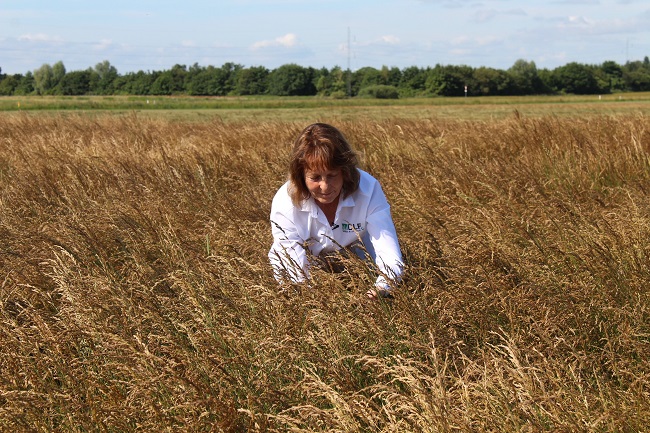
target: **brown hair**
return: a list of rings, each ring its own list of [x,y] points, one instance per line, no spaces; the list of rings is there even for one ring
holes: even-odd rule
[[[308,199],[311,195],[305,183],[305,171],[309,169],[341,169],[343,177],[343,186],[342,193],[344,198],[358,189],[360,176],[358,169],[358,157],[340,131],[333,126],[322,123],[315,123],[305,128],[295,141],[290,162],[289,175],[290,184],[289,193],[294,205],[299,205],[301,201]]]

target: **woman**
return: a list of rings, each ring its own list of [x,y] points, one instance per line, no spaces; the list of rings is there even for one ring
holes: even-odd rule
[[[392,286],[401,279],[403,268],[402,256],[387,200],[378,181],[370,175],[358,168],[358,158],[345,138],[337,128],[323,123],[315,123],[304,129],[294,144],[289,170],[289,179],[278,191],[273,199],[270,216],[274,241],[269,253],[270,262],[279,281],[286,279],[296,282],[309,278],[310,268],[316,263],[312,258],[330,256],[344,246],[364,258],[367,250],[380,271],[374,287],[367,292],[367,297],[389,296]],[[361,242],[363,248],[357,248]]]

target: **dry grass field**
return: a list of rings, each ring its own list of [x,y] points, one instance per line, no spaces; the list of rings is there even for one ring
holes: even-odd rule
[[[526,117],[515,113],[498,120],[417,119],[335,120],[362,156],[363,166],[381,181],[391,204],[409,275],[393,300],[370,302],[363,295],[371,280],[372,268],[352,262],[348,276],[316,275],[310,285],[278,288],[265,258],[271,241],[268,214],[273,193],[283,183],[290,144],[306,123],[283,121],[168,121],[131,114],[110,116],[2,114],[0,124],[0,430],[56,432],[198,431],[482,432],[631,432],[648,431],[650,410],[650,117],[643,114]]]

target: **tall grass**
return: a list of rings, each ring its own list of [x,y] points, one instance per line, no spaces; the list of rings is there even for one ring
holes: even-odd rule
[[[650,417],[650,244],[650,122],[645,115],[527,118],[516,113],[506,119],[476,122],[436,120],[335,121],[361,153],[364,166],[385,185],[410,275],[392,301],[368,302],[363,295],[370,281],[365,265],[352,262],[349,276],[318,275],[313,287],[297,285],[282,291],[274,281],[265,257],[271,241],[268,214],[273,193],[283,182],[290,143],[305,124],[289,122],[167,122],[130,115],[110,117],[3,115],[0,124],[0,430],[33,431],[645,431]]]

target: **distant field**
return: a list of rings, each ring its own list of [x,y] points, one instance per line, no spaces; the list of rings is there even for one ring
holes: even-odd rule
[[[377,120],[392,118],[421,119],[433,118],[448,119],[496,119],[506,117],[516,111],[525,116],[534,117],[551,115],[566,116],[601,114],[607,115],[630,114],[650,114],[650,93],[628,93],[615,95],[502,97],[454,98],[413,98],[394,100],[360,99],[336,99],[309,97],[169,97],[109,96],[69,97],[0,97],[0,112],[25,111],[43,113],[70,111],[98,114],[136,112],[145,117],[195,121],[208,120],[215,118],[225,121],[241,121],[249,119],[260,121],[274,120],[303,122],[326,117],[344,120],[366,119]]]

